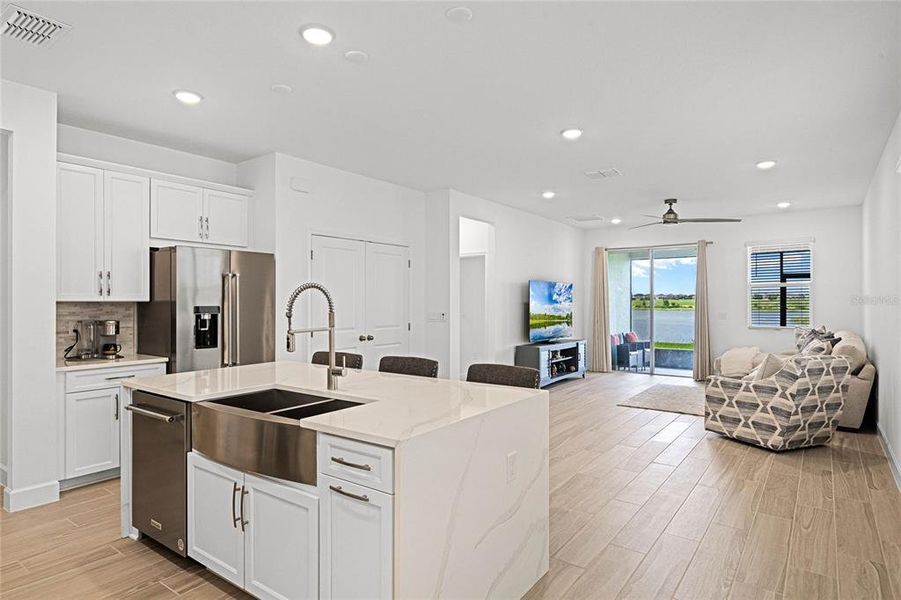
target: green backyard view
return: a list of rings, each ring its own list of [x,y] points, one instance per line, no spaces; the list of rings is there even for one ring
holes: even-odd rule
[[[665,298],[657,297],[655,300],[655,310],[694,310],[695,306],[695,301],[693,297],[671,298]],[[646,309],[650,308],[650,299],[641,297],[632,297],[632,309]]]

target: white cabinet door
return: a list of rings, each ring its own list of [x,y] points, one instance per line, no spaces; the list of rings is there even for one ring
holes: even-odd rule
[[[381,357],[387,355],[407,355],[409,350],[409,251],[407,247],[366,242],[365,317],[367,341],[364,345],[364,362],[372,369],[377,369]]]
[[[106,281],[105,299],[112,301],[149,301],[149,191],[150,183],[149,178],[109,171],[104,171],[104,257]]]
[[[319,474],[320,508],[320,598],[359,599],[391,598],[393,594],[393,496],[328,476]]]
[[[245,497],[245,518],[247,522],[244,536],[245,589],[259,599],[304,599],[318,597],[318,498],[304,491],[245,473],[245,490],[250,493]]]
[[[118,399],[119,387],[66,394],[66,436],[65,469],[66,479],[119,467],[119,410]]]
[[[248,197],[230,193],[203,189],[204,235],[205,241],[209,243],[239,246],[248,246]]]
[[[200,242],[204,241],[203,204],[203,188],[153,179],[151,183],[151,212],[150,237]]]
[[[312,240],[311,280],[322,283],[332,294],[336,305],[336,350],[345,352],[362,353],[365,345],[364,304],[365,258],[365,242],[327,236],[313,235]],[[305,294],[310,300],[310,327],[319,327],[327,325],[327,305],[321,294]],[[313,338],[310,352],[327,349],[327,336],[319,335]],[[377,365],[370,364],[364,360],[363,368],[376,369]],[[364,336],[364,341],[360,341],[359,336]],[[295,319],[295,326],[300,321]]]
[[[103,271],[103,170],[65,163],[59,163],[57,170],[57,300],[64,301],[100,300],[104,290]]]
[[[242,493],[244,478],[243,473],[218,464],[192,452],[188,456],[188,555],[202,564],[221,577],[239,587],[244,587],[244,537],[240,523],[241,502],[246,500]]]

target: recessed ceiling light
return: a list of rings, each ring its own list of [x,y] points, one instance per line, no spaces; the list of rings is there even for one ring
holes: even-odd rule
[[[583,132],[580,128],[567,128],[560,132],[562,137],[568,140],[577,140],[582,136]]]
[[[359,50],[350,50],[344,53],[344,58],[350,62],[357,63],[366,63],[369,59],[369,55],[365,51]]]
[[[792,203],[785,201],[777,203],[777,207],[781,209],[786,209],[790,207]]]
[[[761,170],[767,170],[771,169],[776,166],[776,160],[764,160],[756,163],[756,167]]]
[[[323,25],[317,24],[307,24],[300,28],[300,33],[304,40],[313,45],[318,46],[324,46],[329,44],[334,40],[335,36],[334,32]]]
[[[172,93],[181,103],[188,105],[195,105],[203,101],[203,96],[195,92],[187,90],[176,90]]]
[[[547,200],[553,199],[556,195],[556,193],[552,191],[548,190],[547,191],[543,191],[541,195],[545,199],[549,199]]]
[[[622,221],[622,219],[618,217],[615,217],[611,219],[611,223],[615,225],[617,225],[621,223]]]
[[[464,6],[459,6],[448,9],[445,14],[446,18],[450,21],[459,24],[466,23],[472,20],[473,16],[472,10]]]
[[[272,91],[278,94],[289,94],[293,92],[293,88],[286,84],[277,84],[279,83],[271,85],[271,91]]]

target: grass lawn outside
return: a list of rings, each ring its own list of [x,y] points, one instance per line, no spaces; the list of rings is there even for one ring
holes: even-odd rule
[[[655,349],[668,350],[694,350],[694,344],[691,342],[684,343],[682,342],[655,342],[654,345]]]

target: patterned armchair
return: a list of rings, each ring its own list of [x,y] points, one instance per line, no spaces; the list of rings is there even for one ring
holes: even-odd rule
[[[776,451],[780,451],[829,443],[839,422],[850,380],[849,362],[844,357],[826,355],[820,356],[796,355],[787,359],[781,369],[771,376],[760,380],[737,379],[716,375],[708,377],[705,393],[705,428],[734,439]]]

